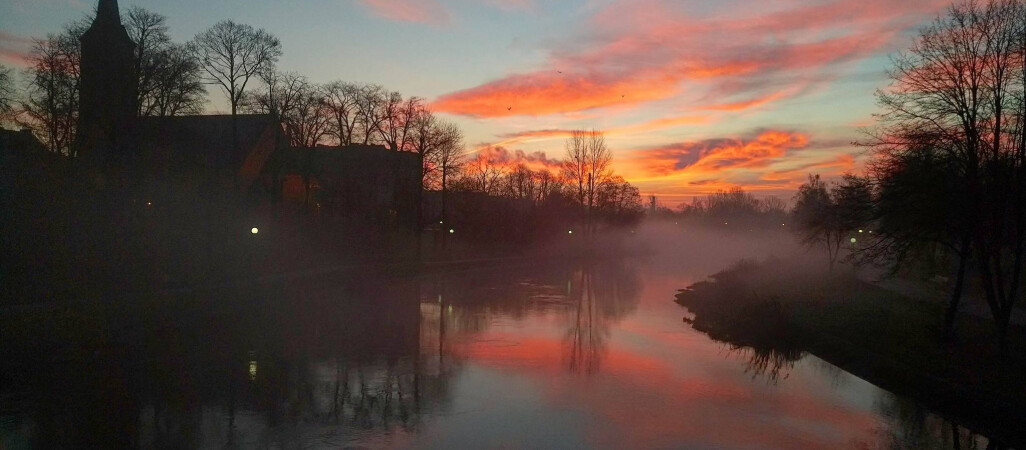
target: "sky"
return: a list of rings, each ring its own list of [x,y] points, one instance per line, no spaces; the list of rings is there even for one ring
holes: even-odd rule
[[[284,53],[278,68],[302,73],[315,82],[344,81],[376,83],[409,96],[424,97],[436,113],[461,125],[470,151],[497,159],[545,165],[561,157],[570,129],[601,130],[614,154],[614,171],[668,207],[733,186],[787,200],[811,172],[830,178],[864,169],[867,149],[854,145],[874,122],[875,91],[887,88],[890,58],[910,45],[918,29],[944,11],[950,0],[559,0],[163,0],[119,0],[122,9],[137,5],[168,16],[173,38],[183,42],[224,18],[263,28],[282,39]],[[90,12],[92,0],[0,0],[0,64],[21,67],[33,37],[41,37]],[[210,112],[224,111],[222,94],[211,88]]]

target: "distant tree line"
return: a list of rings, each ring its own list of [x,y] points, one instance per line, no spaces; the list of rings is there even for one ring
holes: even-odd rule
[[[835,260],[840,247],[861,228],[872,229],[872,236],[859,236],[852,248],[852,260],[885,264],[895,268],[939,255],[951,261],[952,292],[944,323],[945,334],[951,334],[963,291],[972,271],[994,319],[1001,348],[1007,350],[1007,332],[1013,308],[1022,297],[1026,243],[1026,132],[1026,3],[1021,0],[996,0],[984,3],[972,1],[952,5],[946,14],[921,30],[910,49],[894,58],[890,87],[877,95],[882,111],[865,144],[874,150],[867,177],[849,175],[831,189],[816,176],[798,190],[796,210],[807,243],[824,243]]]
[[[699,224],[727,230],[778,230],[787,226],[790,218],[786,203],[778,197],[770,196],[759,198],[739,186],[711,194],[703,198],[695,197],[692,202],[679,205],[677,221],[683,220],[688,224]]]

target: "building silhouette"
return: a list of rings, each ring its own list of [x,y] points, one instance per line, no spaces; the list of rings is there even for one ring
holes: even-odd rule
[[[131,147],[129,134],[137,113],[137,90],[138,80],[135,62],[135,45],[121,21],[119,8],[116,0],[99,0],[97,14],[92,24],[81,37],[80,113],[73,151],[90,170],[98,171],[107,177],[129,168],[131,156],[135,153]]]
[[[135,46],[121,21],[117,0],[99,0],[95,20],[82,37],[80,117],[74,149],[85,171],[100,188],[120,189],[148,205],[155,199],[199,194],[204,190],[242,197],[249,206],[271,203],[300,203],[306,211],[319,209],[320,205],[329,206],[333,215],[344,215],[383,225],[390,224],[412,228],[417,225],[421,187],[421,161],[415,153],[390,151],[382,146],[319,147],[312,149],[290,148],[280,122],[272,115],[203,115],[156,117],[139,117]]]

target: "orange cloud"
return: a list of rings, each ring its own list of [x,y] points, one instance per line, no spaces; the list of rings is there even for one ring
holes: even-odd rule
[[[839,175],[844,172],[852,170],[855,166],[855,160],[853,156],[849,154],[843,154],[829,160],[814,162],[783,170],[772,171],[764,173],[761,177],[762,180],[771,181],[776,181],[785,180],[795,182],[794,187],[796,187],[805,181],[805,177],[811,173],[819,173],[827,177]]]
[[[640,102],[665,98],[677,92],[674,80],[655,74],[633,74],[626,78],[608,77],[569,73],[550,70],[512,76],[473,88],[442,96],[431,104],[435,110],[474,117],[499,117],[519,115],[542,115],[580,111],[606,106],[635,104]]]
[[[749,100],[727,103],[722,103],[709,105],[702,107],[703,109],[725,111],[736,111],[748,109],[762,105],[783,97],[783,93],[778,92],[770,95]]]
[[[686,170],[690,173],[711,173],[734,168],[743,168],[764,167],[774,160],[783,157],[789,150],[805,148],[809,143],[808,135],[793,132],[770,130],[762,132],[752,139],[711,139],[693,142],[688,142],[639,151],[635,156],[650,173],[658,175],[665,175]]]
[[[475,117],[530,116],[571,113],[606,107],[625,106],[677,96],[694,83],[707,83],[705,99],[726,99],[707,108],[717,110],[737,110],[758,106],[805,91],[794,86],[830,81],[820,73],[830,66],[855,61],[888,49],[895,38],[947,4],[946,0],[896,3],[886,0],[868,0],[861,2],[834,1],[823,4],[790,3],[770,14],[697,19],[683,6],[669,0],[649,0],[642,3],[620,0],[604,7],[585,22],[577,36],[553,47],[542,69],[518,73],[439,97],[432,106],[440,111]],[[728,100],[739,96],[746,100]]]
[[[636,124],[610,128],[605,130],[598,130],[606,136],[612,136],[642,133],[681,126],[690,125],[703,125],[712,122],[712,118],[708,116],[696,115],[681,116],[662,118]],[[570,129],[542,129],[540,130],[531,130],[509,133],[498,136],[503,140],[490,144],[483,144],[481,148],[491,145],[500,146],[509,146],[526,142],[557,139],[564,139],[570,137],[574,130]]]

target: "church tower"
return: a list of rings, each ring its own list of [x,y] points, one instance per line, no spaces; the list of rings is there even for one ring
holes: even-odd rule
[[[129,134],[137,115],[137,77],[135,59],[135,45],[121,21],[117,0],[99,0],[96,17],[90,27],[81,37],[80,110],[75,151],[86,167],[109,175],[119,171],[126,170],[132,151],[129,147]]]

